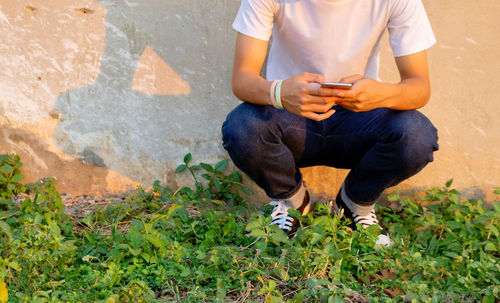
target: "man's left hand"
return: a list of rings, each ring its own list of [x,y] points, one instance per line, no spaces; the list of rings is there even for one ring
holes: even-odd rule
[[[387,83],[382,83],[373,79],[364,77],[363,75],[354,75],[341,79],[340,82],[345,83],[353,83],[351,90],[335,89],[334,96],[341,98],[335,103],[345,108],[355,112],[368,111],[377,108],[384,107],[388,107],[387,101],[391,96],[392,90],[388,90],[384,87]]]

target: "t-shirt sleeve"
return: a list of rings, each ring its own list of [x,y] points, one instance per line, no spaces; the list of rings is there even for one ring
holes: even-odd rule
[[[421,0],[393,0],[391,5],[388,26],[390,41],[394,56],[397,57],[403,56],[418,52],[429,48],[437,42],[434,35],[428,18]]]
[[[263,40],[268,41],[272,33],[274,14],[274,0],[242,0],[240,7],[232,26],[237,31],[252,37]]]

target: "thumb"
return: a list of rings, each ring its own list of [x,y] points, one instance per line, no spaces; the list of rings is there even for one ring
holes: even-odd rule
[[[358,80],[364,78],[364,76],[362,75],[356,74],[354,75],[348,76],[341,79],[340,82],[345,83],[353,83]]]
[[[304,80],[308,83],[318,83],[320,84],[324,82],[324,76],[320,74],[310,73],[303,73],[303,80]]]

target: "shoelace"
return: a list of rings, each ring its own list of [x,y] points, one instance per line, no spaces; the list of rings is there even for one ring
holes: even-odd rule
[[[368,215],[364,216],[357,215],[355,214],[353,215],[353,219],[355,224],[360,223],[365,229],[369,226],[374,224],[379,225],[379,226],[382,232],[383,229],[380,225],[375,213],[375,210],[372,210]],[[377,246],[384,246],[388,247],[392,245],[392,242],[388,235],[384,233],[381,233],[378,237],[378,238],[375,244]]]
[[[283,230],[284,229],[291,231],[292,229],[292,225],[293,217],[292,217],[288,215],[288,211],[291,207],[287,204],[288,200],[278,200],[276,201],[271,201],[270,204],[271,205],[275,206],[272,213],[271,212],[272,222],[269,224],[278,224],[278,227]]]
[[[376,224],[379,225],[379,222],[377,218],[374,210],[372,210],[368,215],[364,216],[353,214],[353,219],[355,224],[360,223],[365,228],[369,227],[368,226]]]

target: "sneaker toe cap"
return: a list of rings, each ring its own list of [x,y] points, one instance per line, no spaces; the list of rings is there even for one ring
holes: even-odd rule
[[[380,234],[378,237],[378,239],[375,244],[375,246],[384,246],[388,247],[392,245],[393,243],[389,237],[389,236],[384,234]]]

